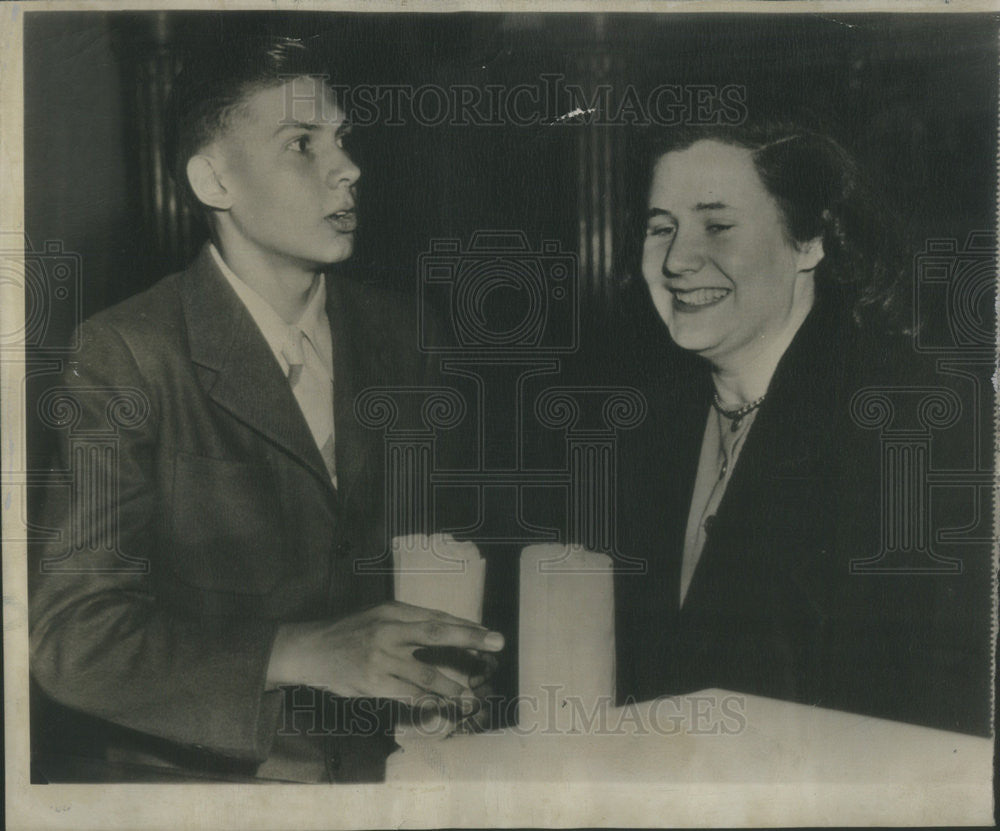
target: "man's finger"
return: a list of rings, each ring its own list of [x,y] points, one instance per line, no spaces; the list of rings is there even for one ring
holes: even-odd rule
[[[379,698],[393,699],[411,707],[419,707],[435,702],[443,703],[439,697],[404,679],[394,675],[389,675],[381,682],[374,694]]]
[[[471,698],[471,691],[461,684],[447,677],[437,670],[433,665],[424,663],[415,659],[405,659],[394,663],[390,670],[395,676],[419,688],[423,694],[429,693],[448,699]]]
[[[482,669],[481,674],[488,678],[494,674],[498,668],[499,662],[495,654],[487,652],[479,652],[476,656],[478,660],[482,662]]]
[[[495,653],[503,648],[504,640],[502,634],[482,628],[461,623],[456,624],[443,622],[437,619],[407,624],[402,635],[402,643],[412,646],[425,647],[451,647],[472,649]]]
[[[427,622],[436,621],[444,624],[471,627],[486,631],[486,627],[474,621],[458,617],[445,612],[395,601],[382,607],[396,620],[404,622]]]

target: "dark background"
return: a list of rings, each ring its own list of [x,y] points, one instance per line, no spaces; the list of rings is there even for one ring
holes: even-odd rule
[[[994,229],[998,15],[843,15],[836,17],[772,15],[388,14],[36,13],[25,13],[25,213],[28,239],[36,252],[53,240],[80,259],[79,311],[55,309],[32,359],[65,342],[77,320],[119,301],[184,265],[203,239],[162,177],[160,108],[186,45],[223,45],[241,32],[263,29],[307,38],[329,55],[335,84],[537,85],[544,73],[556,73],[587,89],[610,83],[619,97],[631,84],[641,95],[660,84],[733,84],[745,86],[749,110],[810,111],[862,159],[901,218],[913,254],[930,238],[953,237],[961,244],[970,232]],[[641,130],[570,123],[558,126],[422,126],[411,121],[401,126],[376,125],[355,131],[350,148],[363,171],[356,256],[344,268],[415,292],[419,257],[437,239],[468,239],[477,229],[521,230],[534,248],[549,239],[577,257],[584,343],[595,356],[620,335],[621,305],[635,302],[636,291],[617,291],[633,271],[636,229],[630,210],[645,192],[635,147]],[[486,621],[512,634],[510,654],[516,656],[516,547],[492,552]],[[29,457],[32,469],[47,469],[48,440],[29,419]],[[662,338],[662,327],[645,309],[628,324]],[[513,667],[507,667],[497,681],[503,691],[517,690]],[[28,408],[50,377],[42,373],[29,390]]]
[[[833,18],[777,15],[477,15],[122,13],[26,13],[25,18],[25,179],[27,232],[36,248],[49,239],[82,256],[84,316],[131,295],[186,262],[198,239],[158,240],[158,217],[147,214],[142,158],[156,138],[157,114],[139,107],[162,98],[184,45],[202,41],[224,48],[225,39],[260,28],[306,37],[328,53],[338,83],[536,86],[542,73],[559,73],[586,88],[609,82],[619,98],[629,84],[641,92],[660,84],[736,84],[746,86],[749,108],[815,111],[883,180],[889,199],[903,214],[914,241],[992,228],[995,186],[997,15],[849,15]],[[629,129],[615,127],[606,157],[583,160],[580,148],[587,127],[449,126],[425,127],[412,123],[360,129],[351,146],[363,169],[363,221],[353,265],[405,286],[415,283],[416,256],[435,238],[467,238],[474,229],[519,228],[536,247],[542,239],[558,239],[566,251],[581,252],[581,229],[600,226],[597,206],[609,208],[614,235],[623,234],[624,207],[636,190],[629,178]],[[591,294],[601,294],[593,279],[609,280],[622,275],[620,243],[610,267],[581,259],[581,281]],[[607,191],[582,199],[578,182],[597,170],[611,181]]]

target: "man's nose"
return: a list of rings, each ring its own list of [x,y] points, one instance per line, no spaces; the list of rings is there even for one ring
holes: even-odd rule
[[[357,182],[361,174],[360,169],[345,151],[340,151],[336,156],[327,175],[327,186],[333,189],[343,185],[352,186]]]
[[[666,253],[662,267],[665,276],[681,275],[687,273],[697,272],[704,265],[704,255],[700,244],[693,233],[682,231],[678,229]]]

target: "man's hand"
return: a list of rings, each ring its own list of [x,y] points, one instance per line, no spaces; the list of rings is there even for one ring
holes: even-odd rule
[[[447,647],[490,653],[503,649],[503,636],[474,623],[441,612],[395,602],[390,602],[335,622],[313,622],[281,625],[276,635],[267,674],[267,688],[272,689],[282,684],[301,684],[322,688],[342,697],[369,697],[395,699],[409,704],[434,697],[471,703],[476,698],[471,690],[445,676],[432,665],[415,658],[414,652],[424,648]]]

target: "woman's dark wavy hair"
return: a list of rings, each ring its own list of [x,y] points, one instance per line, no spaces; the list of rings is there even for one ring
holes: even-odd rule
[[[250,95],[262,89],[280,85],[291,78],[305,76],[328,77],[327,63],[301,39],[263,33],[247,34],[214,43],[202,43],[182,57],[182,68],[173,82],[166,109],[165,130],[165,160],[177,186],[183,196],[199,215],[204,215],[204,209],[190,188],[186,172],[188,160],[221,134]]]
[[[788,121],[774,120],[727,126],[686,127],[670,130],[650,140],[646,183],[650,181],[653,165],[666,153],[685,149],[700,140],[713,140],[751,150],[758,175],[781,209],[789,236],[798,243],[821,237],[825,256],[815,270],[817,303],[846,303],[857,326],[903,331],[901,305],[903,266],[901,238],[897,219],[877,197],[872,182],[845,148],[830,136]]]

